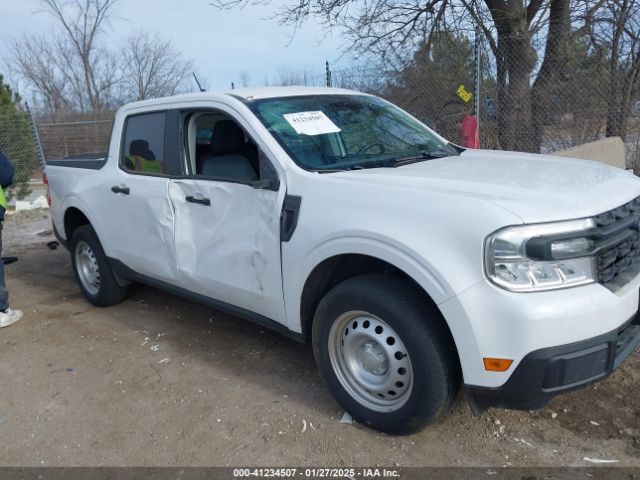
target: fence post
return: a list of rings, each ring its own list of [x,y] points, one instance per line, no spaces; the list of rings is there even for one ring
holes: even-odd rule
[[[34,140],[35,140],[37,147],[37,153],[39,162],[42,169],[44,170],[45,164],[45,159],[42,146],[40,139],[39,133],[34,119],[27,102],[25,102],[25,107],[27,112],[29,116],[31,126]]]
[[[482,80],[481,75],[481,32],[479,22],[475,21],[475,37],[474,54],[475,58],[474,61],[475,65],[474,76],[475,98],[474,114],[476,119],[479,136],[480,128],[481,96],[481,84]],[[474,7],[476,10],[477,18],[480,18],[477,8],[477,2],[474,0]]]
[[[326,85],[327,87],[331,87],[332,85],[332,75],[328,61],[326,61]]]

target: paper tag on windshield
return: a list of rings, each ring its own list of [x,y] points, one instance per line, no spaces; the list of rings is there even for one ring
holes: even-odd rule
[[[337,133],[341,131],[322,111],[309,111],[307,112],[302,112],[286,114],[283,115],[286,120],[294,129],[298,134],[305,135],[316,135],[332,133]]]

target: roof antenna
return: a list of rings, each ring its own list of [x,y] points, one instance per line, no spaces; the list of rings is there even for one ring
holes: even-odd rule
[[[192,73],[196,83],[201,93],[207,91],[203,88],[202,87],[194,71],[193,73]]]

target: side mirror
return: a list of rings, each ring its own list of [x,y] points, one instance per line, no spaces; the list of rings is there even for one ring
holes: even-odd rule
[[[265,154],[262,150],[259,150],[259,164],[260,180],[254,181],[252,184],[253,188],[278,191],[280,183],[277,173]]]

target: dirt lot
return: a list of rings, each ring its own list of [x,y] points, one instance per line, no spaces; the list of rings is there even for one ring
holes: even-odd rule
[[[113,308],[98,309],[85,302],[74,282],[67,251],[47,249],[49,223],[43,211],[20,213],[6,220],[4,255],[19,255],[19,262],[6,267],[13,306],[24,309],[26,317],[14,326],[0,330],[0,466],[77,465],[163,465],[254,465],[385,466],[444,465],[594,465],[583,458],[617,460],[617,465],[640,466],[640,353],[634,353],[617,373],[599,385],[555,399],[549,407],[535,412],[510,412],[494,409],[475,419],[460,395],[451,413],[439,423],[416,435],[394,438],[357,425],[340,423],[343,412],[329,395],[317,373],[310,349],[244,321],[148,287],[137,287],[129,299]]]

